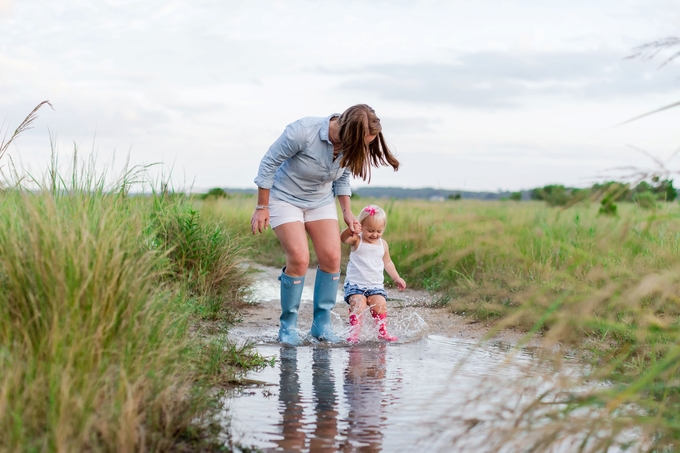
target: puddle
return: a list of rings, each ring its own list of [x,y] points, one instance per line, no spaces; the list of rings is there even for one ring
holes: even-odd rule
[[[299,326],[303,344],[297,348],[283,347],[277,342],[278,318],[280,314],[278,274],[280,269],[262,268],[264,274],[253,287],[256,303],[244,316],[244,320],[229,331],[234,340],[253,342],[261,355],[276,358],[276,366],[246,375],[248,379],[259,381],[262,385],[241,388],[225,398],[225,420],[235,442],[267,452],[309,451],[314,452],[380,452],[422,451],[435,452],[506,452],[525,451],[532,443],[531,434],[512,429],[517,415],[540,394],[547,408],[562,400],[564,388],[578,391],[572,381],[578,381],[584,369],[571,361],[558,372],[536,356],[548,352],[535,349],[516,350],[507,342],[488,343],[482,346],[475,339],[449,336],[451,319],[445,314],[434,317],[422,307],[425,298],[413,293],[388,293],[404,300],[388,299],[389,330],[400,338],[395,344],[376,340],[376,327],[367,313],[360,342],[355,345],[344,342],[328,345],[307,336],[311,323],[314,270],[308,271],[300,309]],[[347,307],[339,290],[332,318],[334,332],[345,339],[349,331]],[[575,451],[584,436],[573,432],[548,451],[561,453]],[[535,428],[545,422],[533,418],[528,423]],[[540,419],[543,408],[531,412]],[[424,314],[434,327],[429,327],[420,314]],[[460,332],[466,326],[457,324],[453,330]]]
[[[532,366],[534,360],[530,351],[519,352],[509,366],[506,350],[500,347],[479,348],[475,343],[437,336],[431,336],[411,343],[395,344],[369,342],[347,347],[306,346],[296,348],[262,345],[257,348],[262,355],[277,357],[276,367],[249,374],[248,378],[261,381],[266,385],[251,388],[227,400],[234,439],[245,445],[256,447],[264,451],[412,451],[416,447],[425,451],[451,451],[451,440],[470,428],[469,421],[485,418],[507,399],[518,399],[513,386],[498,387],[498,382],[522,379],[536,381],[535,387],[540,387],[540,378],[526,371],[544,367]],[[479,400],[472,408],[470,402],[474,395],[486,395],[484,385],[490,385],[489,377],[497,384],[483,401]],[[473,434],[479,442],[489,433],[477,432]]]

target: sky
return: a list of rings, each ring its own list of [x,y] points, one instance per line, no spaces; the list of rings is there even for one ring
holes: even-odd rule
[[[55,109],[43,108],[32,129],[14,142],[4,160],[33,175],[45,173],[53,145],[61,162],[69,162],[76,147],[80,156],[94,155],[98,164],[119,168],[127,158],[132,165],[150,165],[149,174],[172,178],[174,186],[199,191],[214,187],[251,189],[261,157],[288,124],[304,116],[326,116],[358,103],[370,104],[380,116],[386,141],[402,163],[398,173],[387,167],[374,171],[370,185],[481,191],[518,190],[553,184],[584,186],[627,173],[620,168],[655,169],[653,157],[669,160],[680,146],[680,108],[672,109],[620,126],[616,124],[680,99],[680,60],[663,66],[664,54],[647,61],[628,58],[637,46],[680,33],[680,3],[676,0],[579,0],[565,1],[507,0],[337,1],[143,0],[0,0],[0,122],[3,133],[11,132],[40,101],[49,100]],[[679,156],[666,165],[672,170],[680,167]],[[353,180],[353,187],[365,186],[367,181]]]

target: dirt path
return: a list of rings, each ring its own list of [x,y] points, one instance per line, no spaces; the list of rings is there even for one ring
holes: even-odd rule
[[[427,325],[424,335],[431,334],[474,340],[482,339],[489,329],[486,325],[465,317],[453,314],[448,307],[433,307],[435,297],[426,291],[409,289],[400,292],[394,288],[387,288],[389,317],[397,319],[405,313],[417,313]],[[262,343],[275,343],[277,336],[280,312],[279,285],[277,278],[281,269],[250,264],[258,273],[255,279],[254,292],[254,303],[246,307],[242,312],[242,321],[231,329],[230,336]],[[313,288],[316,270],[311,268],[307,274],[299,314],[298,327],[303,331],[308,331],[311,325],[313,306],[312,302]],[[347,307],[339,293],[337,304],[333,311],[339,316],[333,326],[347,324]],[[523,334],[508,330],[499,333],[493,340],[516,343]]]

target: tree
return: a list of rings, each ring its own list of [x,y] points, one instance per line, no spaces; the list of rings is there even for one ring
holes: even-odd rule
[[[221,188],[212,188],[214,189],[210,189],[207,193],[201,195],[200,198],[205,200],[208,199],[213,199],[228,198],[228,194]]]
[[[533,189],[531,192],[531,199],[545,201],[552,206],[565,206],[569,201],[570,189],[565,188],[563,185],[547,185],[541,188]]]
[[[651,178],[656,184],[653,190],[654,193],[657,194],[657,198],[660,200],[671,202],[677,198],[677,192],[673,185],[673,180],[669,179],[660,180],[661,177],[655,176]]]
[[[598,212],[600,215],[604,215],[617,216],[617,206],[615,203],[614,196],[611,194],[607,194],[601,201],[601,206]]]

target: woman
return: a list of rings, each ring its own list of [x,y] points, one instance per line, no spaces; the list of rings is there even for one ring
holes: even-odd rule
[[[258,202],[251,220],[252,233],[261,232],[270,224],[285,252],[286,264],[280,276],[282,312],[280,318],[279,341],[293,345],[299,344],[297,317],[304,281],[310,258],[307,237],[311,239],[319,263],[315,280],[313,319],[311,335],[320,340],[331,341],[339,340],[332,330],[330,313],[335,304],[340,272],[340,235],[334,196],[339,200],[345,222],[353,232],[358,223],[350,208],[350,175],[370,181],[371,167],[390,166],[396,171],[400,164],[385,144],[380,121],[373,109],[366,105],[360,104],[348,108],[342,115],[334,114],[325,118],[307,117],[290,124],[269,149],[261,161],[255,183],[258,187]]]

